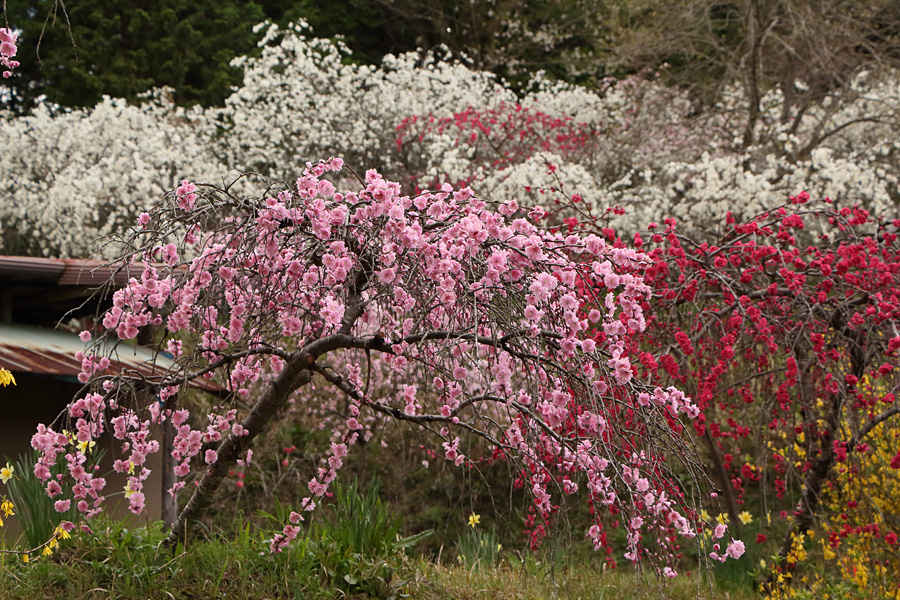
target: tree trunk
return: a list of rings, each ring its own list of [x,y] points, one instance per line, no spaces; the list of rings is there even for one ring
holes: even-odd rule
[[[747,17],[748,34],[750,47],[747,57],[749,59],[748,70],[744,75],[748,106],[748,113],[742,141],[742,148],[746,149],[753,144],[755,128],[761,114],[760,105],[761,99],[759,66],[763,32],[759,3],[755,0],[751,0]]]
[[[710,455],[716,475],[720,483],[722,494],[723,494],[727,512],[732,523],[738,523],[739,519],[737,507],[732,489],[731,480],[724,466],[723,460],[716,444],[710,433],[709,427],[705,427],[704,439],[708,447]]]
[[[840,416],[842,404],[842,394],[837,393],[831,395],[831,401],[826,418],[826,428],[818,444],[818,457],[813,462],[805,477],[800,498],[793,512],[793,522],[784,536],[778,556],[782,565],[782,573],[789,572],[793,569],[786,560],[792,549],[794,536],[806,532],[812,525],[814,513],[818,505],[820,495],[823,485],[834,462],[833,440],[840,424]],[[774,572],[763,587],[768,591],[772,591],[775,576]],[[809,377],[805,370],[804,377]]]
[[[237,438],[230,432],[217,449],[218,458],[202,477],[188,503],[178,516],[165,541],[166,546],[172,547],[185,540],[191,528],[210,506],[222,481],[249,447],[257,435],[264,430],[270,421],[284,405],[291,393],[310,382],[314,373],[308,368],[314,359],[308,352],[300,352],[293,355],[277,378],[271,382],[242,424],[247,434]]]

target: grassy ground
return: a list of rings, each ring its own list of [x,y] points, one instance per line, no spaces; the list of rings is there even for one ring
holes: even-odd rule
[[[563,569],[515,568],[507,564],[485,569],[472,569],[426,564],[409,588],[410,597],[425,600],[442,600],[451,598],[463,600],[535,600],[555,597],[568,600],[605,600],[622,599],[635,600],[650,599],[685,600],[698,598],[710,598],[736,600],[757,600],[762,597],[748,589],[738,591],[721,589],[710,585],[708,580],[695,578],[678,578],[661,587],[655,577],[637,574],[630,569],[602,572],[588,563]]]
[[[71,539],[63,540],[50,556],[33,555],[27,563],[16,555],[0,554],[0,600],[200,599],[227,598],[238,600],[293,599],[377,599],[408,598],[425,600],[470,599],[526,600],[552,598],[570,599],[723,598],[738,600],[758,599],[746,572],[754,560],[729,561],[713,574],[719,585],[712,585],[707,574],[666,581],[665,589],[653,575],[640,575],[628,567],[607,571],[597,554],[575,552],[573,545],[552,537],[540,553],[528,553],[504,547],[495,530],[472,516],[472,525],[436,553],[414,554],[413,548],[426,549],[431,530],[404,538],[400,534],[400,520],[382,500],[377,484],[362,492],[355,482],[348,486],[335,483],[331,504],[320,509],[285,552],[271,556],[267,540],[286,523],[288,509],[275,502],[275,515],[257,512],[252,522],[237,513],[229,530],[208,529],[192,536],[188,545],[170,549],[163,545],[165,536],[159,524],[131,528],[122,522],[92,522],[93,533],[74,531]]]
[[[678,578],[662,589],[654,577],[640,577],[629,569],[605,571],[592,561],[570,566],[550,565],[530,556],[521,561],[511,554],[490,565],[439,564],[424,558],[410,556],[398,548],[383,548],[368,555],[358,553],[339,533],[325,528],[311,530],[307,537],[299,538],[288,552],[272,557],[265,550],[264,535],[247,527],[224,538],[213,536],[173,552],[162,547],[160,530],[143,528],[132,530],[113,524],[91,536],[75,536],[52,556],[25,562],[4,554],[0,576],[0,597],[4,600],[102,599],[229,598],[238,600],[372,598],[409,598],[425,600],[468,599],[525,600],[551,598],[573,599],[716,598],[747,600],[759,598],[748,586],[738,591],[710,586],[706,578]]]

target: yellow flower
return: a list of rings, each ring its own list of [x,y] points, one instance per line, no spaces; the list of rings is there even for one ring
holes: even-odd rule
[[[752,517],[748,511],[743,511],[738,515],[741,522],[741,523],[745,525],[748,524],[753,521]]]
[[[50,546],[45,546],[42,551],[42,555],[47,556],[52,555],[53,552]]]
[[[135,494],[135,491],[131,489],[129,485],[127,483],[124,487],[124,496],[126,499],[131,497],[131,496]]]
[[[86,441],[84,442],[79,442],[77,445],[78,450],[83,454],[89,454],[96,445],[96,441]]]
[[[7,463],[5,467],[0,470],[0,480],[5,484],[7,484],[9,480],[13,477],[14,467]]]
[[[468,525],[474,528],[480,523],[480,515],[473,513],[469,517],[468,521]]]
[[[29,562],[29,558],[28,554],[24,554],[23,553],[22,558],[23,563],[25,563]]]
[[[12,374],[4,368],[0,368],[0,385],[7,386],[11,384],[16,386],[16,382]]]
[[[70,533],[63,528],[62,524],[58,525],[54,531],[54,536],[58,536],[59,538],[64,540],[66,539],[70,539],[71,537]]]
[[[725,524],[728,522],[728,518],[726,514],[722,513],[721,513],[717,516],[716,521],[720,524]]]
[[[4,514],[5,517],[15,516],[13,510],[15,508],[12,502],[5,498],[0,506],[0,509]]]
[[[706,509],[702,509],[700,515],[702,520],[704,521],[708,521],[710,520],[710,516]]]

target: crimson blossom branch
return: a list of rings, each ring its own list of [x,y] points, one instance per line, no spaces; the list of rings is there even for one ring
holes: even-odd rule
[[[566,235],[536,227],[542,210],[523,211],[513,200],[492,209],[466,188],[403,196],[398,185],[369,170],[357,191],[337,192],[343,161],[336,159],[308,165],[293,189],[256,199],[237,196],[230,189],[184,183],[150,212],[141,214],[138,227],[124,237],[132,252],[124,260],[137,274],[115,297],[99,326],[100,338],[133,339],[147,327],[165,331],[163,345],[175,358],[174,367],[158,377],[104,376],[102,355],[85,352],[82,375],[87,391],[67,412],[79,442],[90,442],[110,430],[122,450],[114,468],[131,474],[126,495],[135,514],[143,510],[148,454],[159,451],[151,431],[165,421],[174,425],[175,495],[188,481],[192,462],[202,465],[190,498],[171,529],[169,543],[178,543],[210,505],[223,478],[236,463],[250,461],[252,441],[277,417],[291,396],[327,384],[346,397],[350,407],[319,470],[282,531],[271,540],[271,552],[281,552],[298,533],[303,513],[314,509],[360,435],[362,414],[375,412],[432,432],[442,444],[445,457],[460,466],[470,460],[460,448],[461,435],[479,436],[516,464],[540,515],[547,519],[556,508],[554,496],[583,490],[598,521],[586,532],[597,548],[604,542],[599,517],[604,507],[625,514],[628,559],[666,565],[663,572],[674,577],[672,541],[677,534],[692,539],[702,525],[696,516],[707,481],[690,445],[681,439],[682,419],[695,417],[699,410],[679,390],[647,387],[636,380],[623,339],[646,325],[641,305],[651,291],[636,273],[645,256],[631,249],[612,247],[596,236]],[[82,468],[84,453],[71,450],[64,435],[42,425],[32,443],[43,452],[36,473],[53,497],[69,485],[77,507],[88,517],[102,510],[104,481]],[[217,381],[229,394],[207,417],[208,426],[195,430],[181,399],[189,383]],[[64,482],[49,479],[49,469],[63,453],[70,468]],[[372,361],[378,361],[389,381],[370,382]],[[154,392],[151,401],[129,393],[137,384]],[[726,554],[739,557],[744,545],[734,539]]]

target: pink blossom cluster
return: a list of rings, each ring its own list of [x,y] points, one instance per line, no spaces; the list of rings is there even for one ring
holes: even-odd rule
[[[52,499],[64,493],[64,484],[71,493],[71,498],[54,501],[56,511],[63,512],[70,510],[73,499],[78,510],[89,517],[100,513],[105,499],[102,494],[106,481],[103,477],[95,476],[95,469],[85,468],[88,458],[85,452],[80,450],[67,435],[55,432],[40,424],[32,440],[32,447],[40,452],[40,456],[34,467],[34,475],[44,484],[47,495]],[[99,431],[80,417],[77,437],[81,442],[90,441]],[[87,400],[92,415],[97,415],[102,405],[102,399],[94,395]],[[56,464],[61,454],[66,462],[66,472],[52,477],[51,470]],[[86,403],[82,403],[77,410],[82,412]]]
[[[18,33],[7,28],[0,28],[0,65],[7,69],[1,74],[5,78],[9,78],[13,74],[10,72],[21,64],[17,61],[13,60],[17,53],[18,49],[16,42],[18,37]]]
[[[179,208],[185,211],[192,211],[197,199],[196,186],[188,180],[183,180],[180,185],[176,190],[176,197]],[[140,217],[141,225],[146,225],[147,221]]]

